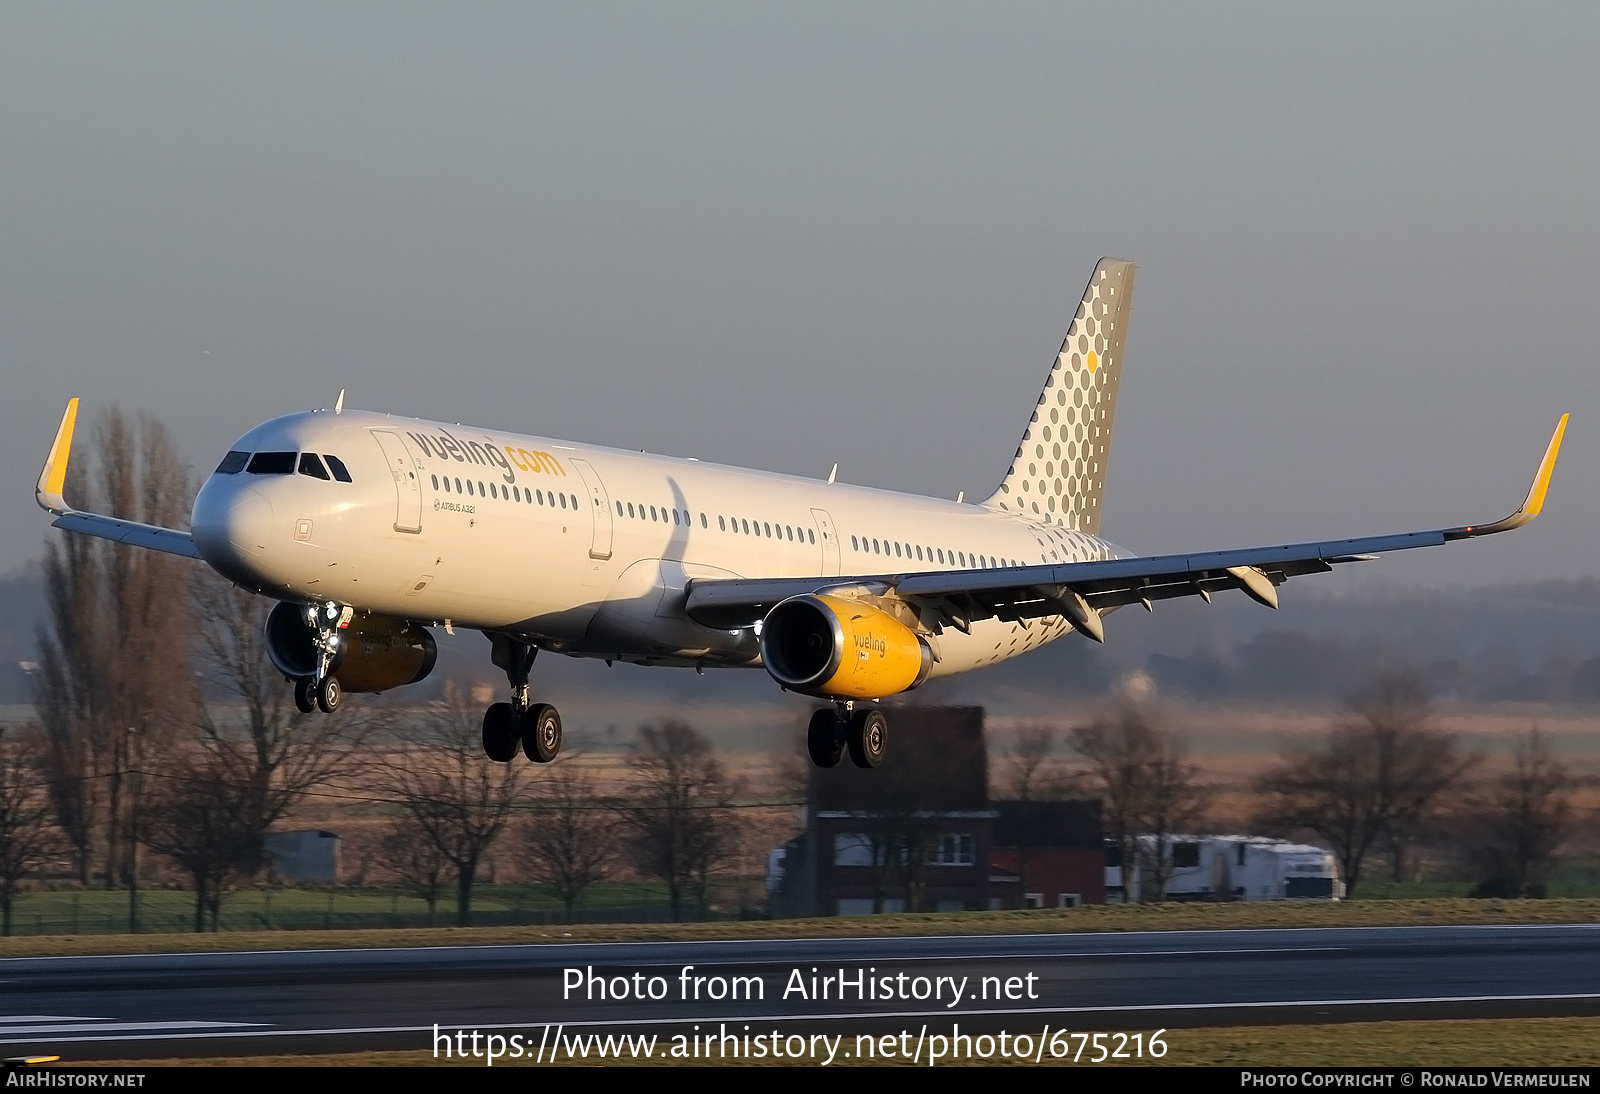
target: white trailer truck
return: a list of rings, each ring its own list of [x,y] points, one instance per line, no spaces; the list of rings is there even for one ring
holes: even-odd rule
[[[1325,849],[1262,837],[1235,835],[1176,835],[1160,841],[1162,854],[1169,870],[1164,897],[1170,901],[1336,900],[1344,895],[1336,858]],[[1107,902],[1135,901],[1155,859],[1157,840],[1155,836],[1140,836],[1136,862],[1106,867]]]

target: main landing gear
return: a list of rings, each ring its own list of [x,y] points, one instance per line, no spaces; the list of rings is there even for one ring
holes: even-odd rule
[[[558,756],[562,740],[562,726],[559,714],[553,705],[531,703],[528,675],[538,651],[535,645],[501,634],[491,634],[493,664],[505,670],[512,687],[512,701],[492,704],[486,711],[483,722],[483,749],[490,759],[501,763],[513,760],[519,747],[531,761],[547,764]]]
[[[807,746],[810,759],[817,767],[830,768],[837,766],[847,749],[856,767],[875,768],[883,762],[887,751],[887,718],[876,706],[864,705],[860,707],[848,701],[817,710],[813,715],[808,727]]]
[[[325,713],[332,713],[338,709],[342,692],[335,673],[342,652],[340,631],[347,627],[353,615],[353,609],[330,602],[308,605],[304,608],[306,624],[315,634],[312,652],[316,667],[313,676],[295,678],[294,698],[298,711],[309,714],[319,709]]]

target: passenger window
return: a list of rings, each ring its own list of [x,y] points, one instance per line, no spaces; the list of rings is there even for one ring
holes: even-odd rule
[[[707,516],[703,511],[700,515],[701,524],[703,529],[708,529],[709,526]]]
[[[249,460],[248,473],[262,475],[288,475],[294,473],[297,453],[292,452],[258,452]]]
[[[743,528],[743,533],[747,535],[750,534],[750,526],[748,520],[741,520],[740,522]]]
[[[341,482],[350,483],[352,479],[345,465],[338,457],[328,454],[323,455],[336,480]]]
[[[679,512],[675,508],[672,512],[674,525],[676,526],[680,524],[679,517]]]
[[[466,484],[467,490],[468,495],[474,495],[473,482],[469,479]]]
[[[813,530],[807,530],[808,543],[809,542],[814,545],[815,543],[815,535]]]
[[[771,527],[768,523],[768,525],[763,525],[764,531],[765,536],[769,538],[772,536]]]
[[[462,481],[458,478],[454,480],[455,488],[456,493],[462,492]]]
[[[215,473],[233,475],[244,470],[250,458],[250,453],[241,451],[229,451],[217,467]]]
[[[726,521],[723,516],[719,515],[719,530],[726,531]]]
[[[894,544],[894,550],[896,557],[901,557],[901,546],[898,542]]]
[[[431,476],[432,485],[433,489],[438,490],[439,488],[439,481],[437,475]]]
[[[561,494],[560,499],[560,507],[565,509],[567,506],[567,496]]]

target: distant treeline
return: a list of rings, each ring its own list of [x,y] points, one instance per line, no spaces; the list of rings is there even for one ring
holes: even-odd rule
[[[1376,588],[1340,596],[1297,585],[1285,592],[1282,611],[1271,612],[1240,598],[1219,598],[1215,604],[1175,602],[1157,604],[1155,615],[1122,610],[1107,618],[1108,643],[1102,648],[1071,637],[979,674],[970,681],[981,688],[1000,683],[1033,693],[1103,695],[1130,670],[1146,671],[1160,692],[1209,699],[1340,700],[1378,671],[1405,668],[1420,673],[1438,698],[1491,702],[1600,703],[1600,579],[1579,579],[1454,589]],[[46,611],[42,573],[30,564],[0,577],[0,704],[31,703],[31,684],[18,662],[36,660],[36,633]],[[438,678],[495,679],[476,644],[441,643]],[[677,674],[654,671],[608,673],[603,680],[608,693],[658,696],[684,686]],[[761,681],[734,674],[714,691],[731,701],[749,704],[779,697]]]

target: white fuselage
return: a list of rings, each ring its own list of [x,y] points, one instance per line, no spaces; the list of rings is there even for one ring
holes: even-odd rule
[[[233,448],[240,453],[295,453],[295,472],[260,472],[213,473],[196,498],[192,521],[194,543],[210,564],[234,581],[278,599],[339,602],[362,611],[513,634],[560,653],[659,664],[759,665],[755,630],[719,631],[693,622],[684,612],[684,586],[690,578],[856,576],[989,568],[1121,557],[1115,547],[1093,536],[984,507],[634,452],[362,412],[310,412],[278,418],[249,431]],[[946,675],[1015,656],[1072,630],[1062,619],[1051,618],[1024,624],[987,620],[941,636],[935,675]],[[348,471],[349,482],[301,473],[304,453],[335,457]]]

